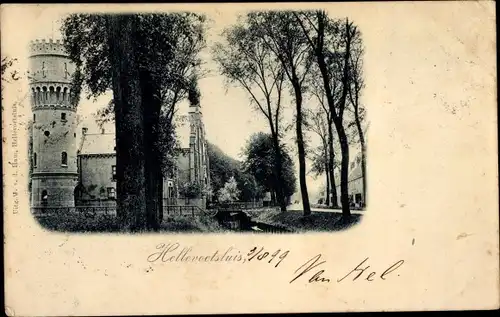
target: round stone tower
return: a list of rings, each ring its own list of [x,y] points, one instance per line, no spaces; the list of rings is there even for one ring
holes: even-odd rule
[[[49,206],[56,207],[60,206],[71,207],[75,205],[74,192],[77,182],[77,156],[76,129],[77,121],[76,104],[72,104],[70,97],[71,81],[75,66],[71,62],[62,44],[58,41],[37,40],[30,43],[30,69],[28,73],[30,81],[33,129],[33,145],[31,161],[33,166],[32,181],[32,203],[33,207]]]

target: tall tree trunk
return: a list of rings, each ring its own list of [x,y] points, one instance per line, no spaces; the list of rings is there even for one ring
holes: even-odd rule
[[[308,193],[306,179],[306,172],[305,151],[302,128],[303,123],[302,112],[302,105],[303,99],[300,85],[298,83],[298,79],[292,80],[294,88],[296,101],[296,131],[297,143],[299,162],[299,178],[302,200],[303,207],[304,211],[304,216],[307,216],[311,214],[311,211]]]
[[[272,129],[272,135],[273,143],[275,154],[275,160],[276,182],[276,197],[279,205],[282,212],[286,212],[286,202],[284,192],[284,180],[282,176],[282,159],[281,150],[278,137],[275,132],[273,128]],[[272,126],[272,121],[271,123],[271,128]]]
[[[333,166],[329,166],[329,171],[331,182],[330,180],[332,191],[331,189],[332,195],[332,208],[337,208],[339,207],[338,203],[338,199],[337,188],[334,173],[334,168]]]
[[[163,178],[162,178],[159,183],[158,186],[158,195],[159,207],[158,222],[158,226],[159,228],[161,224],[163,219],[163,193],[164,187]],[[160,172],[161,174],[161,171]]]
[[[342,221],[348,222],[351,216],[349,203],[348,188],[349,149],[346,133],[342,122],[348,90],[349,79],[348,64],[350,56],[350,45],[351,43],[349,22],[346,19],[346,47],[344,57],[344,66],[342,78],[342,94],[338,103],[336,104],[330,84],[331,80],[329,71],[325,60],[325,56],[323,51],[324,47],[325,23],[326,16],[325,12],[318,12],[318,45],[315,49],[315,54],[317,58],[318,66],[322,75],[323,83],[330,112],[334,124],[338,133],[342,159],[341,160],[341,193],[342,215]],[[340,113],[335,112],[337,107]]]
[[[161,171],[161,153],[159,153],[160,145],[160,126],[159,128],[161,104],[159,98],[155,97],[159,95],[158,90],[153,82],[151,74],[148,71],[144,70],[140,72],[141,83],[142,99],[144,114],[145,126],[144,141],[146,152],[146,201],[147,223],[147,229],[152,230],[159,230],[159,216],[162,211],[162,196],[160,184],[163,179]]]
[[[145,156],[144,137],[144,123],[139,74],[136,58],[135,37],[135,28],[134,17],[129,15],[110,15],[107,19],[108,42],[112,74],[112,82],[115,116],[117,156],[116,160],[117,170],[117,214],[122,230],[129,231],[138,231],[146,228]]]
[[[325,202],[326,206],[330,206],[330,182],[329,169],[329,165],[327,161],[326,160],[325,164],[326,186],[326,193]]]
[[[365,207],[367,203],[366,190],[366,160],[365,155],[366,151],[365,144],[364,135],[359,117],[359,111],[358,106],[355,106],[355,118],[356,124],[358,131],[361,147],[361,161],[362,173],[363,195],[363,203]]]
[[[348,184],[349,157],[349,147],[347,137],[342,123],[335,119],[335,126],[338,133],[342,156],[341,161],[341,177],[340,181],[341,193],[342,216],[344,221],[348,221],[351,215],[349,203]]]
[[[338,203],[337,190],[335,185],[334,174],[334,166],[335,156],[333,144],[333,137],[332,124],[331,120],[329,120],[328,129],[328,155],[329,169],[327,172],[329,173],[332,185],[332,207],[334,208],[338,208]]]

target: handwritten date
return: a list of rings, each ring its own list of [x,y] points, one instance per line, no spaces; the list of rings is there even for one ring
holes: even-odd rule
[[[254,247],[249,251],[247,255],[248,257],[248,261],[251,261],[255,259],[259,261],[261,261],[265,260],[270,264],[274,261],[276,267],[286,258],[289,253],[289,251],[287,250],[283,251],[280,249],[277,250],[272,253],[266,251],[265,252],[263,247],[261,247],[258,251],[258,247]]]

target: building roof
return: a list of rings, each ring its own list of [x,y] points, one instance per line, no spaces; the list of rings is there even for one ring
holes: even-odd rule
[[[115,133],[108,133],[107,131],[114,131],[114,123],[109,123],[105,124],[105,134],[97,132],[104,127],[104,126],[98,126],[94,118],[90,116],[84,116],[83,121],[80,125],[83,128],[88,128],[88,132],[84,134],[80,140],[79,153],[82,155],[107,154],[114,154],[116,144],[115,137]],[[191,133],[190,120],[188,112],[188,104],[179,104],[179,113],[174,117],[175,123],[176,136],[180,149],[190,149],[190,135]]]
[[[115,150],[116,144],[116,139],[114,133],[88,133],[83,136],[79,151],[80,155],[101,154],[113,154],[117,151]],[[180,148],[189,148],[190,132],[189,125],[184,126],[177,128],[177,137],[179,142]]]
[[[80,147],[79,152],[81,155],[98,154],[114,154],[116,145],[115,137],[115,133],[97,133],[93,134],[89,133],[84,135]]]

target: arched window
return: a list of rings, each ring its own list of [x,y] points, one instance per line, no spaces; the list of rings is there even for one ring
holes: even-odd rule
[[[36,168],[37,166],[37,156],[36,151],[33,155],[33,167]]]
[[[45,79],[46,76],[45,63],[45,62],[42,62],[42,75]]]
[[[58,86],[56,89],[56,101],[57,103],[61,103],[61,99],[60,101],[61,95],[60,97],[61,93],[61,87]]]
[[[48,100],[48,92],[47,87],[43,86],[42,88],[43,92],[43,102],[47,102]]]
[[[66,152],[62,152],[61,157],[61,163],[63,166],[67,166],[67,154]]]
[[[49,89],[49,102],[53,103],[55,98],[55,90],[53,86],[50,86]]]
[[[64,78],[67,78],[68,73],[67,68],[67,64],[65,61],[64,66]]]
[[[33,114],[33,122],[36,122],[36,114]]]
[[[66,121],[66,113],[61,113],[61,121]]]
[[[32,103],[35,104],[36,102],[36,93],[34,88],[32,88]]]
[[[40,87],[36,87],[36,101],[38,104],[42,102],[42,101],[41,97],[42,99],[41,91]]]

